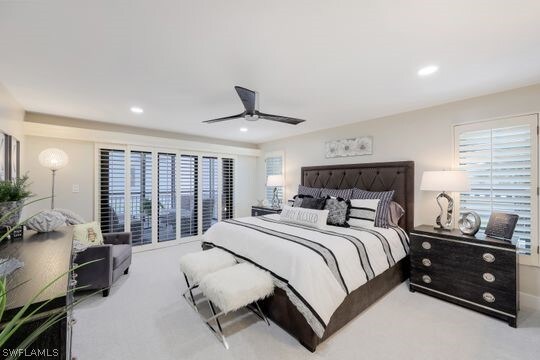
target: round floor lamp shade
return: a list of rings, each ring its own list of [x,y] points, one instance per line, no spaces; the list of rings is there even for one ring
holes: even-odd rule
[[[42,166],[51,170],[52,176],[52,181],[51,204],[51,209],[54,209],[55,191],[55,179],[56,171],[66,166],[69,162],[69,158],[67,154],[62,150],[55,148],[51,148],[44,150],[39,154],[38,159]]]
[[[69,160],[68,155],[62,150],[55,148],[51,148],[44,150],[40,153],[38,158],[41,165],[53,171],[59,170],[68,164]]]

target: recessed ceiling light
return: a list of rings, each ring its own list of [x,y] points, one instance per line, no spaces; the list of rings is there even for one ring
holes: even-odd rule
[[[134,106],[130,108],[131,112],[132,112],[136,114],[141,114],[145,111],[141,108],[136,106]]]
[[[243,132],[247,132],[249,130],[245,127],[243,127],[239,129],[241,130],[239,131]]]
[[[422,77],[431,75],[438,71],[439,69],[439,67],[435,65],[428,65],[430,66],[426,66],[418,70],[417,74]]]

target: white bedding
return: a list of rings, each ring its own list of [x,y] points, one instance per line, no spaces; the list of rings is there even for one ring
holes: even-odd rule
[[[405,232],[399,228],[379,228],[375,227],[355,228],[345,228],[333,226],[327,226],[322,229],[309,228],[298,225],[280,222],[279,215],[272,214],[267,216],[242,218],[220,222],[211,227],[204,235],[204,242],[227,250],[240,258],[251,262],[271,272],[278,287],[282,288],[304,316],[317,335],[321,338],[332,315],[348,294],[389,268],[408,254],[408,239]]]

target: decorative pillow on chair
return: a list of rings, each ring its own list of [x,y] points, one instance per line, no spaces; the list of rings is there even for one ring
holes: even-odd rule
[[[92,222],[88,223],[73,226],[73,239],[85,244],[91,245],[103,245],[103,238],[100,226],[98,222]]]
[[[39,232],[51,232],[57,229],[66,225],[66,217],[61,213],[54,210],[44,210],[27,220],[25,225],[28,229],[33,230]]]
[[[377,210],[375,221],[375,226],[377,227],[388,228],[389,225],[388,220],[388,215],[390,204],[393,198],[394,194],[394,190],[388,191],[379,192],[375,192],[358,189],[353,189],[352,199],[380,199],[381,201]]]
[[[350,204],[351,206],[350,200],[346,200],[341,198],[327,198],[324,209],[329,211],[328,219],[326,224],[331,225],[345,227],[349,227],[349,224],[347,222],[349,219]]]
[[[61,209],[55,208],[54,211],[58,212],[65,216],[67,224],[72,225],[82,224],[86,222],[81,216],[74,212],[70,210],[66,209]]]
[[[303,208],[297,208],[285,206],[282,211],[280,215],[280,221],[285,222],[293,223],[310,227],[317,228],[322,228],[326,225],[329,211],[327,210],[319,210]]]
[[[351,189],[329,189],[323,188],[321,191],[321,197],[325,197],[329,196],[337,198],[341,198],[347,200],[351,199],[352,194],[354,189],[350,188]]]
[[[309,195],[315,198],[316,198],[320,197],[321,189],[322,188],[316,188],[308,187],[301,185],[299,185],[298,188],[298,194],[301,195]]]
[[[371,227],[375,226],[375,222],[377,210],[379,206],[380,200],[378,199],[350,199],[351,204],[350,213],[348,222],[350,226],[366,227]]]

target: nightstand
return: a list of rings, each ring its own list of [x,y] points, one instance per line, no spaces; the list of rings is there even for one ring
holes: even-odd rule
[[[271,207],[257,206],[252,206],[251,212],[251,216],[259,216],[271,214],[277,214],[281,213],[282,209],[275,209]]]
[[[459,230],[446,231],[435,229],[431,226],[424,225],[414,228],[410,235],[410,259],[411,263],[410,292],[418,291],[506,321],[511,327],[516,327],[519,307],[518,288],[518,256],[515,244],[510,242],[486,237],[482,235],[472,236],[463,235]]]

